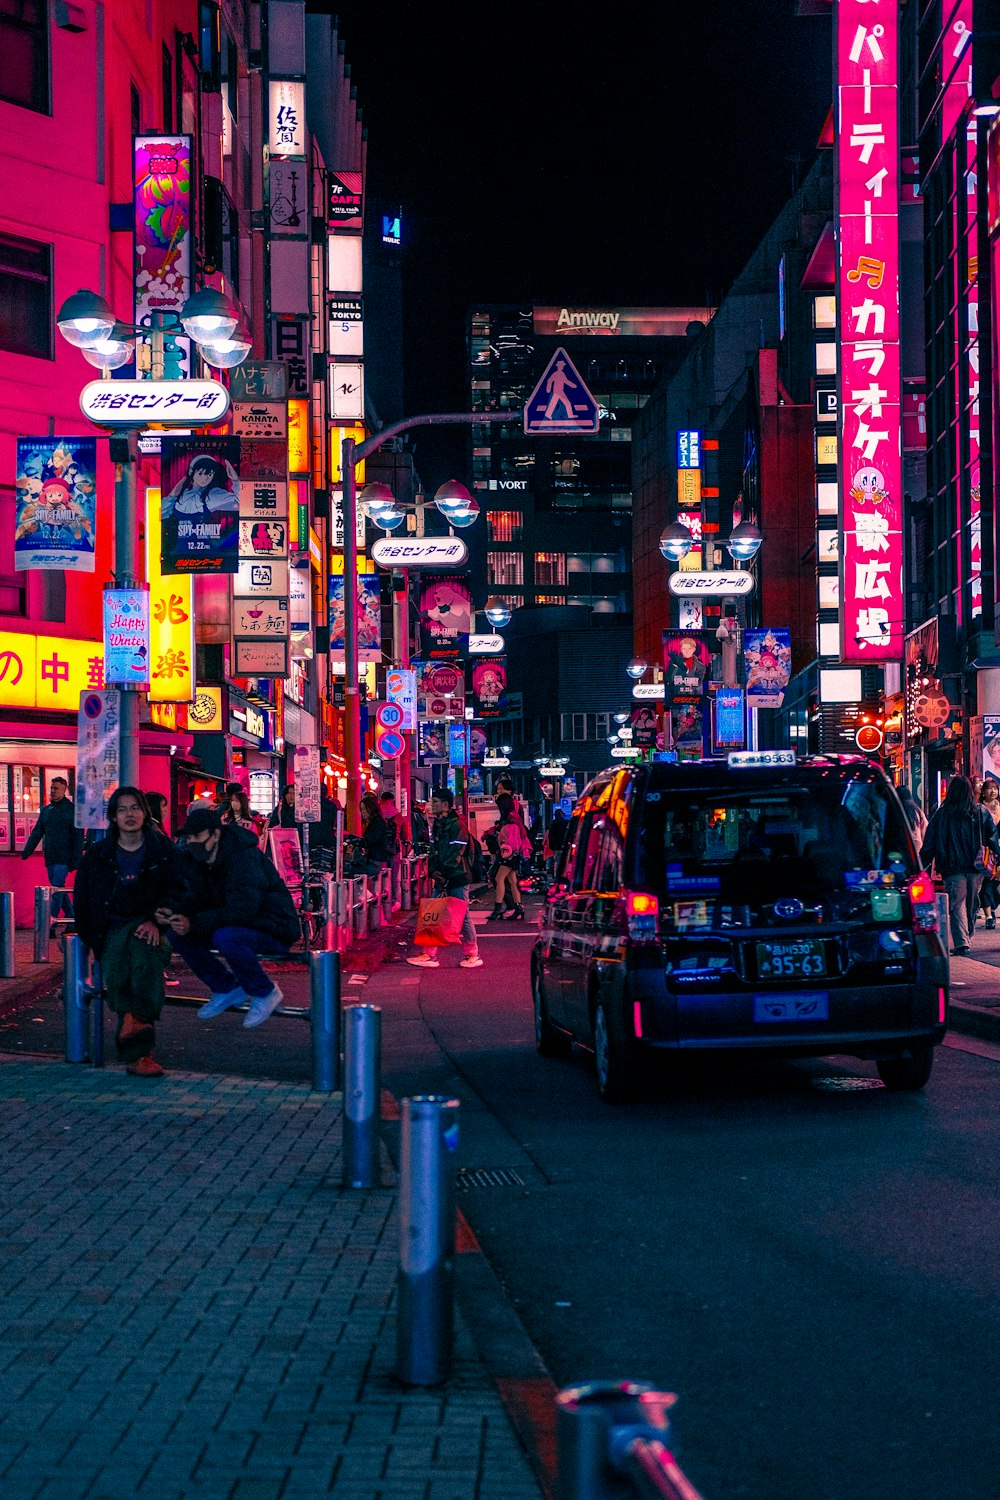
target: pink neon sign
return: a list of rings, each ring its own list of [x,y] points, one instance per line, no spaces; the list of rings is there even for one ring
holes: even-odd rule
[[[903,653],[902,430],[899,334],[899,242],[900,164],[898,122],[898,6],[895,0],[837,0],[837,203],[840,423],[841,624],[844,661],[900,660]]]

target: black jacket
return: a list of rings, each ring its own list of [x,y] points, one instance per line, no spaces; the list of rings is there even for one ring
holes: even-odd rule
[[[42,810],[22,852],[22,857],[26,859],[30,856],[41,840],[45,862],[48,866],[67,865],[70,870],[76,869],[79,864],[83,847],[83,830],[77,830],[74,825],[74,803],[68,795],[64,795],[58,802],[50,802]]]
[[[362,837],[365,853],[368,860],[384,864],[390,860],[389,835],[386,820],[379,814],[371,815],[364,827]]]
[[[932,859],[941,878],[954,875],[975,873],[976,863],[981,848],[985,843],[1000,858],[1000,840],[992,818],[985,808],[978,804],[968,813],[952,813],[944,806],[938,809],[929,820],[919,855],[925,868],[929,869]]]
[[[443,880],[447,894],[469,884],[470,876],[464,858],[468,837],[456,812],[452,810],[435,818],[431,832],[431,847],[428,866],[430,874],[438,876]]]
[[[290,893],[271,862],[260,850],[253,834],[235,825],[225,825],[222,829],[215,860],[210,864],[201,864],[186,854],[184,869],[188,890],[183,910],[190,920],[192,938],[209,941],[213,932],[222,927],[232,926],[249,928],[267,934],[282,945],[291,945],[300,935],[299,920]]]
[[[99,959],[108,931],[118,921],[152,919],[158,906],[179,910],[186,894],[179,851],[167,837],[155,829],[148,826],[145,832],[144,857],[136,886],[130,889],[121,885],[116,857],[118,841],[112,834],[88,847],[81,861],[74,888],[74,905],[77,931]]]

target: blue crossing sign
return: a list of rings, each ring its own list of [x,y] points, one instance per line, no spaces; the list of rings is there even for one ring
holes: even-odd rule
[[[526,434],[549,435],[570,432],[597,433],[600,425],[598,405],[564,349],[560,347],[555,352],[524,407],[523,429]]]

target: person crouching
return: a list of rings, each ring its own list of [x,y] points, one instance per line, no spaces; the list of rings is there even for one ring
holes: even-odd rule
[[[299,937],[299,920],[290,895],[271,861],[259,850],[254,834],[234,824],[223,826],[218,810],[198,805],[189,812],[181,833],[188,864],[186,872],[189,888],[183,911],[166,909],[156,914],[169,925],[175,951],[212,993],[197,1015],[207,1020],[250,1000],[244,1026],[251,1029],[265,1022],[284,997],[260,965],[259,954],[284,952]]]

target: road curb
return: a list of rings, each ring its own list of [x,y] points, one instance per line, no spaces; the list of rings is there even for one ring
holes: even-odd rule
[[[949,1006],[949,1030],[962,1034],[993,1042],[1000,1043],[1000,1010],[969,1005],[952,1000]]]

